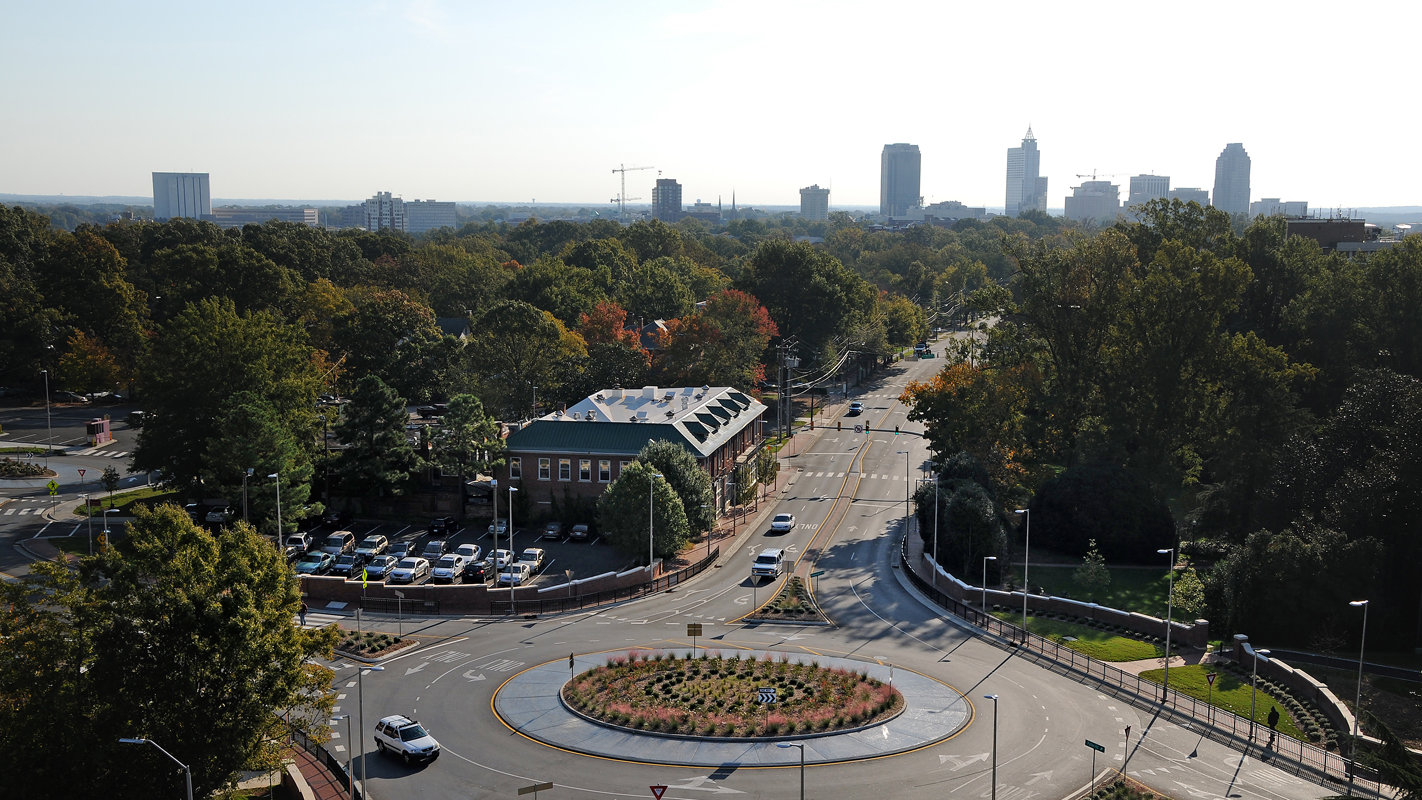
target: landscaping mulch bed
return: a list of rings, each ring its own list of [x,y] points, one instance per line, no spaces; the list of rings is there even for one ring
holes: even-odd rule
[[[747,616],[746,620],[824,623],[828,621],[815,603],[804,581],[798,577],[791,577],[771,600]]]
[[[608,658],[607,663],[574,677],[562,690],[563,701],[580,713],[602,722],[634,730],[693,736],[744,738],[821,733],[858,728],[893,717],[904,708],[904,696],[892,687],[861,672],[766,657],[759,659],[705,652],[696,658],[636,651]],[[775,687],[778,703],[769,707],[759,702],[759,689]]]
[[[1137,781],[1125,776],[1121,776],[1098,787],[1095,792],[1089,796],[1088,800],[1155,800],[1159,798],[1169,800],[1169,796],[1157,792]]]
[[[343,637],[335,648],[336,652],[344,655],[366,659],[378,658],[415,645],[419,642],[413,637],[398,637],[384,633],[370,632],[359,633],[342,630]]]
[[[57,473],[31,461],[23,461],[12,458],[0,458],[0,478],[22,479],[55,476]]]

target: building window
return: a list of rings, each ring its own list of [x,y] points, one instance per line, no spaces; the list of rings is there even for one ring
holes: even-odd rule
[[[567,481],[571,480],[571,460],[565,458],[563,459],[559,459],[559,481]]]
[[[611,478],[611,460],[599,460],[599,481],[605,483],[610,482]]]
[[[579,480],[583,482],[587,482],[591,481],[591,459],[579,459]]]
[[[521,458],[517,457],[513,457],[509,459],[509,478],[512,480],[521,480]]]
[[[619,462],[619,475],[621,475],[627,468],[631,462],[623,460]]]
[[[551,479],[551,460],[548,458],[538,458],[538,479],[546,481]]]

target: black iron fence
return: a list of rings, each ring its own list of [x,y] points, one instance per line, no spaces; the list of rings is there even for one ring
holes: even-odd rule
[[[510,600],[495,600],[491,602],[491,613],[495,615],[540,614],[566,612],[606,604],[667,590],[699,574],[708,568],[720,556],[720,548],[716,547],[707,555],[699,561],[675,572],[665,574],[651,581],[617,589],[576,595],[570,595],[574,587],[569,586],[570,596],[549,596],[551,592],[538,593],[533,589],[528,590],[529,598],[520,597],[517,589],[511,589]]]
[[[360,800],[363,796],[359,788],[356,788],[352,795],[351,782],[351,777],[348,773],[345,765],[322,745],[312,740],[304,733],[298,730],[291,730],[290,735],[292,744],[300,747],[328,769],[334,778],[341,786],[344,792],[356,800]]]
[[[1075,677],[1163,719],[1188,726],[1207,737],[1244,750],[1282,770],[1294,765],[1295,772],[1307,770],[1341,782],[1352,782],[1355,788],[1369,788],[1381,795],[1381,788],[1376,775],[1353,763],[1351,758],[1281,734],[1272,745],[1265,745],[1270,731],[1249,719],[1123,670],[1016,626],[947,595],[919,576],[909,563],[906,550],[901,544],[901,563],[904,571],[916,588],[938,606],[995,636],[1001,646],[1014,650],[1048,668]]]
[[[361,610],[416,615],[440,615],[440,602],[434,600],[373,597],[362,597],[360,601]]]

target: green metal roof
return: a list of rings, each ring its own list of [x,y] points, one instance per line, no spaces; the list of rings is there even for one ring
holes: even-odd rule
[[[609,454],[636,456],[649,441],[672,441],[682,445],[694,456],[703,457],[704,453],[674,425],[592,421],[534,420],[521,429],[510,434],[505,442],[509,451],[528,452]]]

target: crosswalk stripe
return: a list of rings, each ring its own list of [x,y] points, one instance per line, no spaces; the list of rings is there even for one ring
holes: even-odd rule
[[[25,509],[20,509],[20,515],[25,515],[36,509],[27,508],[23,508]]]
[[[111,454],[109,457],[117,459],[124,457],[128,455],[128,451],[122,451]]]
[[[8,509],[4,511],[4,515],[11,515],[15,513],[16,509]]]

